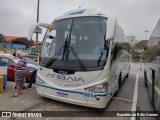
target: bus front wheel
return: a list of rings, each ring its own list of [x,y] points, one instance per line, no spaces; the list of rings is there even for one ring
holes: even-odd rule
[[[117,97],[119,89],[121,85],[121,78],[122,76],[120,72],[118,83],[118,87],[116,91],[113,96],[116,97]]]

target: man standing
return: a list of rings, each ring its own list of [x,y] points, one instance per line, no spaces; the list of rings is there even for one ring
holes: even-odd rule
[[[20,96],[19,95],[19,94],[23,94],[22,89],[23,91],[24,81],[24,80],[26,72],[26,65],[27,67],[26,57],[25,53],[24,53],[20,51],[21,52],[17,52],[17,56],[18,56],[20,60],[19,61],[17,64],[14,64],[15,77],[16,89],[15,94],[11,96],[11,98],[16,97]]]

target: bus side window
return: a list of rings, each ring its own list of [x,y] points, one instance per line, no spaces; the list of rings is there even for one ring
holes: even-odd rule
[[[114,62],[116,58],[116,46],[113,42],[112,48],[111,57],[111,62]]]
[[[118,44],[117,42],[116,47],[116,57],[119,57],[121,53],[124,48],[123,44]]]
[[[120,55],[123,49],[123,44],[120,44],[116,43],[112,49],[112,54],[111,52],[112,57],[111,61],[114,62]]]

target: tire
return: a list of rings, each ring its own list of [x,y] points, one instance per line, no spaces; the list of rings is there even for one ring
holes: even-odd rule
[[[147,85],[147,73],[148,72],[144,71],[144,79],[145,87],[149,87]]]
[[[128,72],[125,78],[128,78],[129,76],[129,72]]]
[[[129,69],[127,74],[125,78],[128,78],[129,76],[130,67],[129,65]]]
[[[117,97],[118,93],[118,90],[114,93],[113,97]]]
[[[119,89],[121,85],[122,73],[120,73],[118,83],[118,89]]]

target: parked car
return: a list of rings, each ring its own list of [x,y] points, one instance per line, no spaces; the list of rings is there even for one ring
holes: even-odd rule
[[[19,60],[20,59],[11,55],[0,55],[0,61],[7,62],[7,79],[11,81],[15,81],[14,68],[13,64],[16,63],[18,63]],[[27,70],[26,75],[25,79],[26,77],[26,82],[30,81],[29,80],[29,76],[30,77],[32,71],[38,68],[36,67],[38,66],[36,66],[32,64],[27,64]],[[35,77],[34,80],[35,82]]]
[[[33,46],[27,49],[29,50],[28,57],[30,58],[34,58],[36,47],[37,46]]]
[[[4,51],[0,51],[0,54],[5,54],[5,52]]]
[[[3,51],[0,51],[0,56],[12,56],[11,53],[7,53]]]

